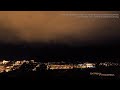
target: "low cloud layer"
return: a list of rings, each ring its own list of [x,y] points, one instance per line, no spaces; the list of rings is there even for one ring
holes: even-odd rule
[[[116,12],[112,11],[108,12],[104,11],[105,12],[95,11],[91,11],[86,12],[80,11],[73,11],[75,12],[69,11],[36,11],[38,12],[32,11],[34,12],[30,11],[8,11],[2,12],[1,10],[0,15],[0,42],[11,43],[15,43],[26,42],[30,43],[37,42],[46,42],[48,43],[52,41],[54,42],[67,43],[73,44],[73,43],[77,42],[83,44],[83,43],[88,44],[100,43],[104,43],[108,41],[111,41],[120,40],[120,19],[118,18],[82,18],[75,16],[63,15],[66,14],[119,14],[120,12]]]

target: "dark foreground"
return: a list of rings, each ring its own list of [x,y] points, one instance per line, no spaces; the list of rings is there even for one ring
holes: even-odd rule
[[[14,71],[6,73],[4,73],[0,74],[0,80],[97,80],[95,79],[102,80],[119,80],[120,78],[119,72],[118,74],[116,71],[115,75],[117,76],[100,76],[90,75],[90,71],[92,70],[40,70],[42,71],[31,72],[33,71],[29,72],[22,72]]]

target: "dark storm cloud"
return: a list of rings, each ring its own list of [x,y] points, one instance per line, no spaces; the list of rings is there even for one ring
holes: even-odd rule
[[[17,42],[52,42],[50,41],[65,43],[74,44],[72,43],[78,42],[81,44],[87,43],[85,44],[96,43],[104,43],[108,41],[119,40],[120,40],[120,30],[119,32],[120,26],[120,20],[115,18],[111,18],[107,19],[107,18],[102,19],[98,18],[81,18],[74,16],[67,16],[61,14],[77,14],[102,14],[115,14],[115,13],[119,14],[120,12],[116,12],[112,11],[108,12],[106,11],[102,12],[92,11],[94,12],[87,11],[89,12],[84,11],[86,12],[64,12],[65,11],[57,12],[59,11],[47,12],[42,11],[36,12],[29,12],[25,11],[21,12],[20,11],[16,12],[10,12],[12,11],[6,12],[0,12],[0,33],[0,42],[9,42],[13,43]]]

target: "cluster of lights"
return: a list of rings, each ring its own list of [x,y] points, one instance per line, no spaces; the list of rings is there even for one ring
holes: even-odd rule
[[[47,65],[47,69],[52,69],[50,70],[57,69],[74,69],[72,68],[76,69],[74,68],[78,69],[91,68],[95,68],[95,64],[93,63],[85,63],[81,64],[51,64]]]
[[[114,66],[120,66],[120,64],[111,62],[106,62],[98,64],[101,66],[107,66],[105,67]]]
[[[8,61],[4,60],[0,62],[0,73],[5,72],[7,72],[15,70],[20,68],[22,64],[23,66],[24,63],[29,64],[30,62],[33,63],[38,63],[33,61],[35,60],[26,61],[28,60],[18,61]],[[35,70],[35,68],[32,69]],[[38,67],[38,66],[37,65],[37,67]]]
[[[40,68],[41,63],[40,62],[36,62],[33,60],[27,61],[29,60],[15,61],[8,61],[4,60],[0,62],[0,73],[5,72],[7,72],[15,70],[20,68],[24,63],[29,64],[31,62],[33,64],[35,64],[34,68],[32,68],[32,71],[37,71],[37,68]],[[46,67],[47,70],[62,69],[73,69],[74,68],[78,69],[81,68],[79,69],[90,68],[95,68],[95,64],[94,63],[90,63],[76,64],[65,64],[65,62],[50,62],[46,63],[42,63],[45,64],[47,68]]]
[[[62,69],[81,69],[92,68],[96,68],[96,64],[94,63],[87,63],[89,62],[74,64],[67,64],[64,62],[52,62],[44,63],[36,62],[33,60],[31,60],[27,61],[29,60],[15,61],[10,61],[2,60],[4,61],[0,61],[0,73],[5,72],[7,72],[19,69],[24,63],[28,64],[32,63],[34,65],[32,69],[32,71],[37,71],[37,68],[43,68],[39,66],[42,64],[44,64],[45,65],[47,70]],[[117,63],[107,62],[103,62],[105,63],[99,63],[100,66],[102,66],[102,65],[107,67],[108,66],[119,66],[119,64]]]

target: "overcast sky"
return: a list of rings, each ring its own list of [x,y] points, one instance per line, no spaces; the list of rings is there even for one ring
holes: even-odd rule
[[[94,18],[96,17],[89,18],[91,17],[85,18],[81,17],[78,15],[76,16],[75,14],[119,14],[120,12],[110,11],[111,12],[103,11],[83,11],[39,11],[1,11],[0,14],[0,40],[1,44],[3,42],[15,43],[26,42],[30,43],[33,42],[46,42],[48,43],[52,41],[55,42],[65,43],[72,44],[76,43],[87,44],[106,43],[107,41],[111,42],[114,40],[119,41],[120,39],[120,19],[118,18]],[[69,16],[71,15],[69,14],[74,14],[74,15]]]

